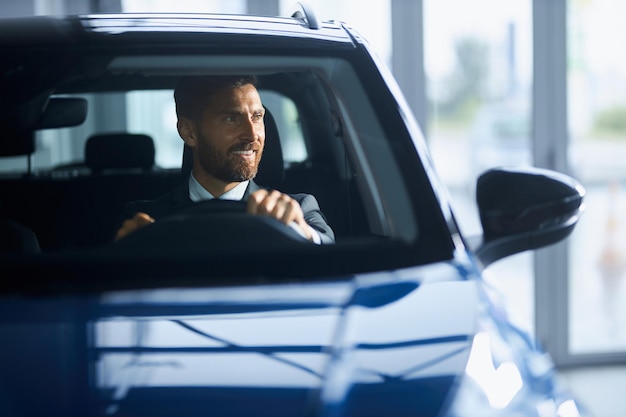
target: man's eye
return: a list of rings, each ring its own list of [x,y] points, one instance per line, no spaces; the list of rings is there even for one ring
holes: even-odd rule
[[[228,123],[232,123],[236,121],[236,117],[234,116],[227,116],[225,119],[226,122]]]

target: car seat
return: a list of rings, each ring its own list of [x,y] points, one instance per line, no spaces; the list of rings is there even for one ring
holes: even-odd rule
[[[110,170],[141,170],[146,171],[154,168],[155,162],[155,148],[153,140],[150,136],[143,134],[134,134],[123,132],[117,133],[105,133],[92,135],[87,141],[85,147],[85,163],[91,170],[95,174],[103,173]]]
[[[62,201],[63,225],[63,246],[84,247],[107,243],[111,241],[123,216],[124,207],[127,202],[143,199],[152,199],[171,190],[180,180],[178,171],[156,169],[155,158],[155,146],[152,137],[145,134],[136,134],[125,132],[98,133],[90,136],[85,145],[84,155],[85,165],[88,169],[88,174],[69,179],[63,188],[64,196]]]

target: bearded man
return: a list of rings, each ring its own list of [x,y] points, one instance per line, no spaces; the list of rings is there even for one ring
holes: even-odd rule
[[[193,167],[188,181],[164,196],[149,202],[131,203],[127,209],[128,217],[116,233],[116,241],[141,228],[196,202],[215,199],[246,201],[247,212],[252,215],[269,216],[295,228],[307,239],[318,244],[334,242],[334,233],[326,221],[315,198],[309,194],[286,194],[279,191],[262,188],[254,182],[265,145],[264,107],[257,89],[255,76],[193,76],[182,78],[177,85],[174,94],[177,116],[177,129],[181,138],[193,153]]]

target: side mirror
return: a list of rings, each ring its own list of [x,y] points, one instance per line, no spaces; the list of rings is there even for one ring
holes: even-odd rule
[[[476,198],[484,235],[472,246],[482,264],[486,266],[504,257],[527,250],[543,247],[560,241],[571,233],[579,218],[583,209],[584,188],[573,178],[553,171],[536,168],[497,168],[485,172],[477,179]]]

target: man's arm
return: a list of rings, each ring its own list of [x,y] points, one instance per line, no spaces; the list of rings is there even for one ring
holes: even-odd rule
[[[328,223],[320,208],[317,200],[313,195],[307,194],[295,195],[298,200],[304,214],[305,221],[314,229],[318,232],[322,244],[327,244],[336,242],[334,232]],[[303,199],[299,199],[301,195]]]

